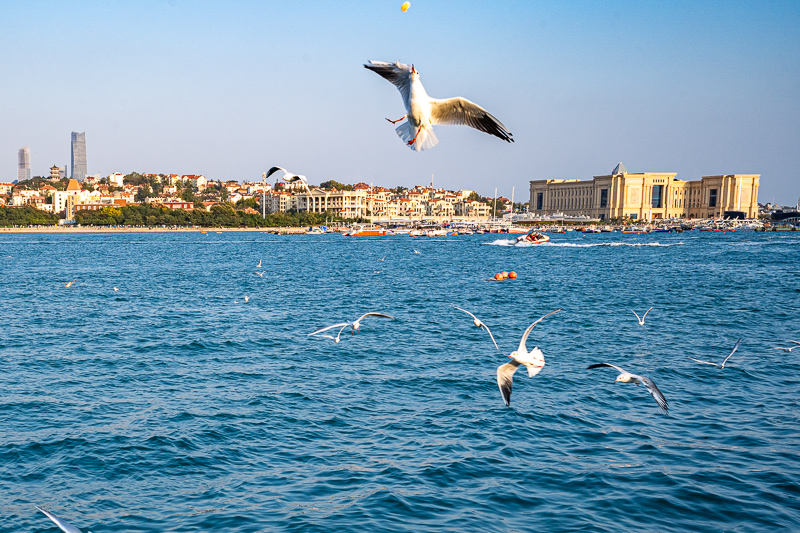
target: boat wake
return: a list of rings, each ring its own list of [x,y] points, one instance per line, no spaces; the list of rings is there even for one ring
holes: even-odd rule
[[[640,247],[664,247],[683,246],[683,242],[665,244],[656,242],[650,243],[633,243],[617,242],[595,243],[585,243],[553,242],[539,243],[539,244],[522,241],[518,242],[510,239],[499,239],[492,242],[482,243],[486,245],[516,247],[533,247],[537,246],[548,247],[588,248],[595,247],[615,247],[619,246]]]

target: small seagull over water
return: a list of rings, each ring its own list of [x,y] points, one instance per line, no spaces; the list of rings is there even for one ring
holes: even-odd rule
[[[775,349],[777,349],[781,350],[786,353],[790,353],[793,349],[800,347],[800,346],[793,346],[789,347],[775,347]],[[797,344],[795,345],[800,345],[800,342],[792,340],[788,341]]]
[[[422,253],[417,250],[415,248],[413,251],[414,254],[420,254]]]
[[[273,166],[266,174],[265,180],[267,178],[276,172],[280,171],[284,172],[282,179],[284,182],[289,183],[300,182],[304,187],[309,194],[311,193],[306,177],[302,175],[298,175],[291,173],[287,170],[281,167]]]
[[[77,280],[73,280],[64,283],[65,288],[71,288],[74,283],[76,283]]]
[[[544,319],[562,310],[563,309],[559,308],[543,316],[537,320],[526,329],[521,339],[518,349],[507,356],[513,360],[497,368],[497,380],[503,400],[506,406],[510,406],[510,400],[513,382],[513,376],[517,369],[521,364],[526,366],[528,371],[529,377],[533,377],[541,371],[545,364],[543,352],[536,346],[529,353],[526,347],[526,342],[530,333],[536,325]]]
[[[66,521],[62,519],[56,515],[40,507],[36,506],[36,508],[47,516],[53,522],[65,533],[82,533],[80,529]]]
[[[255,272],[260,276],[258,277],[263,277],[263,276],[266,272],[267,271],[264,271],[260,272]]]
[[[262,261],[260,258],[259,261],[257,265],[257,268],[261,268],[262,266]]]
[[[113,290],[116,292],[118,292],[120,289],[116,287],[113,287]]]
[[[493,335],[487,325],[480,320],[472,313],[464,309],[454,306],[454,308],[459,310],[469,315],[473,318],[473,323],[476,327],[483,328],[490,336],[496,348],[496,349],[500,350],[498,346]]]
[[[641,376],[630,373],[617,366],[607,363],[588,365],[588,369],[607,367],[613,368],[620,372],[614,383],[635,383],[637,386],[643,384],[656,401],[661,409],[666,414],[670,413],[667,401],[654,382],[649,378],[645,376]]]
[[[649,312],[654,308],[652,307],[646,311],[642,317],[639,317],[639,316],[635,311],[631,310],[636,316],[638,320],[638,324],[641,326],[645,326],[645,318]]]
[[[317,330],[307,335],[310,336],[315,335],[334,328],[345,326],[343,327],[351,326],[351,334],[355,334],[360,330],[361,322],[364,319],[371,316],[394,319],[394,317],[387,314],[374,312],[370,312],[363,315],[354,321],[334,324]]]
[[[396,62],[371,61],[363,66],[394,84],[401,93],[407,114],[396,120],[386,119],[394,124],[404,119],[408,120],[396,128],[397,135],[413,150],[420,151],[433,147],[439,142],[432,129],[434,124],[453,125],[466,125],[497,137],[508,142],[513,142],[512,135],[502,123],[480,106],[464,98],[435,99],[428,96],[419,78],[419,73],[413,65],[408,65]]]
[[[344,323],[339,330],[335,337],[329,334],[321,333],[334,328],[339,325],[332,326],[318,330],[306,336],[316,336],[331,339],[336,343],[340,343],[340,338],[342,331],[348,327],[348,323]]]
[[[737,351],[740,345],[741,339],[739,339],[736,343],[729,355],[724,359],[721,365],[716,363],[704,361],[689,357],[688,358],[699,363],[711,365],[715,366],[721,369],[724,369],[725,365],[730,357]]]

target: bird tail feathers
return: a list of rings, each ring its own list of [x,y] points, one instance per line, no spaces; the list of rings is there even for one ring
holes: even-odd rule
[[[406,121],[396,128],[396,132],[401,139],[408,144],[417,134],[416,141],[409,147],[415,151],[422,151],[436,146],[439,142],[431,127],[425,127],[424,125],[418,135],[415,128],[412,127],[410,123]]]

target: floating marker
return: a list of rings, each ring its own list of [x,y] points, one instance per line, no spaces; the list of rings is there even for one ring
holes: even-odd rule
[[[409,8],[410,7],[410,3],[408,0],[401,5],[401,10],[402,12],[406,12]]]

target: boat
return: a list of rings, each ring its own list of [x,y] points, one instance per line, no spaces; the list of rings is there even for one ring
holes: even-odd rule
[[[524,242],[534,244],[539,244],[547,242],[550,240],[550,237],[541,233],[533,231],[515,238],[517,242]]]
[[[423,235],[429,237],[442,237],[447,236],[447,231],[443,229],[430,229],[423,232]]]
[[[385,229],[378,227],[358,227],[344,234],[344,236],[359,237],[379,237],[386,236],[387,232]]]

